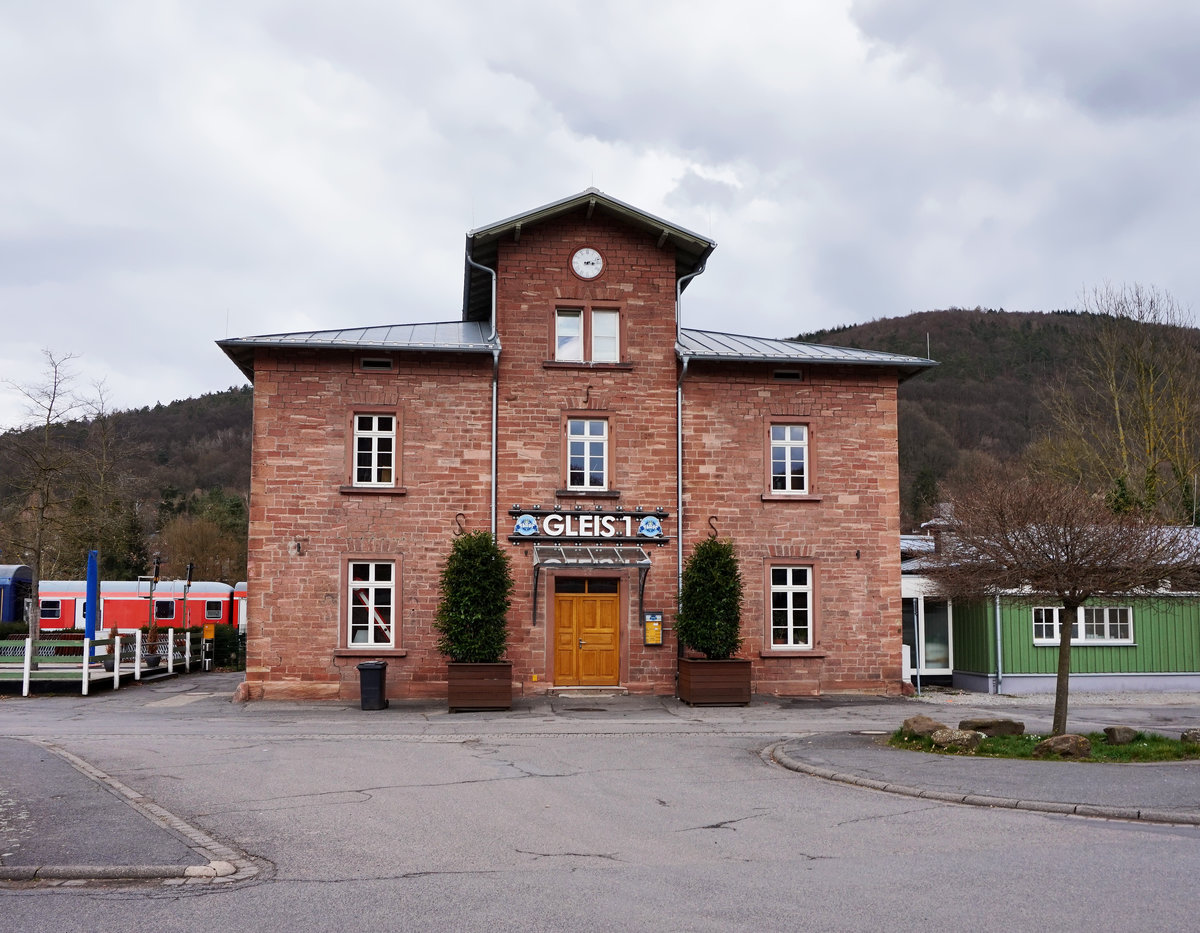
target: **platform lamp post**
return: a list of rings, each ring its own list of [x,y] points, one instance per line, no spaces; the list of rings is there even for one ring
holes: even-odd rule
[[[157,654],[158,633],[155,615],[154,596],[155,589],[159,581],[161,560],[157,554],[153,562],[153,567],[149,590],[148,611],[148,637],[150,654]]]
[[[184,629],[186,630],[189,626],[188,603],[187,598],[192,584],[194,563],[189,562],[186,566],[186,572],[185,583],[183,593],[184,600],[183,613]]]

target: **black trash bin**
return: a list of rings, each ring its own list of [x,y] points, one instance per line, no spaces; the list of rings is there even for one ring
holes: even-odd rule
[[[387,661],[369,661],[357,664],[360,677],[361,710],[380,710],[389,707],[385,689]]]

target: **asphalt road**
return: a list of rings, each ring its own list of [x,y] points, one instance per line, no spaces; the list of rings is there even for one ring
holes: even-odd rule
[[[947,719],[981,712],[1026,718],[1034,731],[1051,713],[1035,701],[995,707],[860,699],[758,700],[748,709],[691,710],[668,698],[540,700],[507,713],[448,715],[440,703],[393,705],[368,713],[351,704],[230,704],[230,675],[196,675],[115,693],[0,700],[0,829],[20,845],[0,848],[0,865],[58,856],[9,824],[47,826],[57,813],[73,831],[58,838],[97,840],[95,851],[72,849],[72,857],[202,866],[217,852],[248,868],[239,877],[13,882],[0,890],[0,922],[11,931],[227,930],[931,930],[1190,930],[1200,928],[1190,896],[1200,865],[1200,828],[952,804],[849,786],[786,770],[770,759],[772,748],[798,749],[805,738],[888,730],[916,711]],[[1127,723],[1167,731],[1200,725],[1200,705],[1187,696],[1164,702],[1075,704],[1073,726]],[[1085,764],[1055,764],[1052,780],[1068,793],[1085,782]],[[1177,804],[1200,796],[1188,771],[1178,770]],[[1161,783],[1163,770],[1134,769],[1137,781]]]

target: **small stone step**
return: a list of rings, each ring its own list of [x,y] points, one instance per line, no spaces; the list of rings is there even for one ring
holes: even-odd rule
[[[584,686],[582,687],[551,687],[546,690],[547,695],[565,698],[595,698],[628,696],[627,688],[616,686],[597,687],[593,686]]]

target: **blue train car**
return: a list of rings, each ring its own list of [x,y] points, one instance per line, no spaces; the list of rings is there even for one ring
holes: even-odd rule
[[[25,565],[0,565],[0,623],[24,621],[24,601],[31,597],[32,583],[32,569]]]

